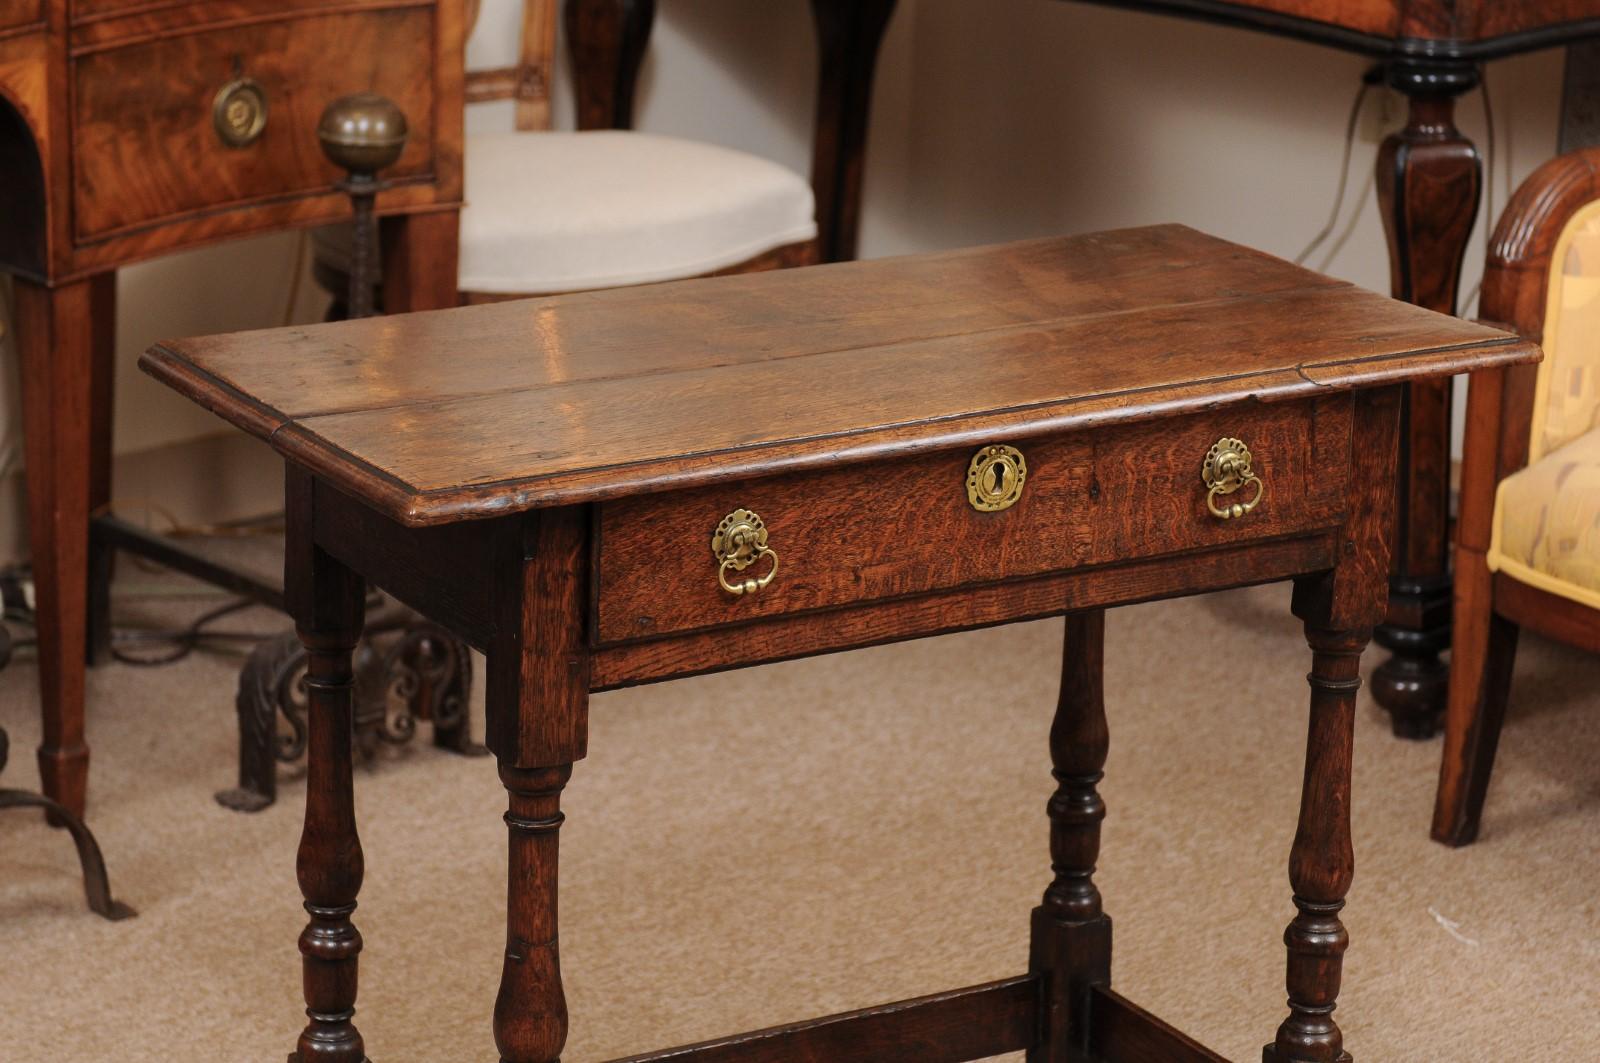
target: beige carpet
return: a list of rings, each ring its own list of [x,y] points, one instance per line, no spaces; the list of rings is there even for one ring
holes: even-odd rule
[[[1025,967],[1027,915],[1047,879],[1044,806],[1050,787],[1045,740],[1055,694],[1060,622],[1040,622],[603,695],[594,700],[591,751],[569,785],[563,834],[562,943],[573,1022],[568,1061],[597,1059],[1012,975]],[[292,871],[304,783],[286,776],[282,804],[252,817],[219,809],[210,792],[233,782],[235,659],[206,655],[160,670],[110,666],[91,677],[92,819],[108,854],[115,893],[140,910],[136,920],[111,925],[84,912],[70,844],[27,812],[0,816],[0,1057],[11,1063],[281,1060],[299,1028],[297,935],[303,922]],[[1440,745],[1396,742],[1363,694],[1355,778],[1357,875],[1347,915],[1352,938],[1339,1014],[1357,1060],[1595,1060],[1600,930],[1595,888],[1600,820],[1600,660],[1527,638],[1481,843],[1451,852],[1426,838]],[[1299,793],[1308,656],[1281,586],[1114,611],[1108,623],[1108,699],[1112,730],[1101,884],[1116,925],[1116,985],[1233,1059],[1255,1060],[1283,1013],[1281,932],[1291,913],[1285,867]],[[375,1061],[493,1060],[489,1021],[503,939],[503,798],[490,760],[462,760],[420,744],[357,774],[368,875],[357,920],[366,938],[359,1020]],[[15,749],[6,783],[34,784],[34,669],[26,657],[0,676],[0,703]]]

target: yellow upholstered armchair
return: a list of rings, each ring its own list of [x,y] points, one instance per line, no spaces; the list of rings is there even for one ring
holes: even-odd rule
[[[1545,348],[1543,363],[1476,374],[1470,383],[1456,552],[1454,636],[1444,755],[1432,829],[1434,839],[1455,846],[1475,839],[1506,707],[1518,632],[1521,626],[1600,653],[1600,148],[1566,154],[1542,166],[1515,192],[1491,240],[1482,298],[1483,317],[1506,323]]]

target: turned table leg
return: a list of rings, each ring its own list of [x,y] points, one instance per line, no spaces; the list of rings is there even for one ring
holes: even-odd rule
[[[1449,648],[1451,600],[1448,533],[1451,418],[1451,380],[1412,382],[1407,391],[1402,427],[1395,549],[1388,616],[1374,639],[1392,654],[1373,674],[1373,695],[1391,715],[1395,734],[1423,739],[1436,732],[1445,703],[1449,668],[1438,657]],[[1390,247],[1392,295],[1442,313],[1455,314],[1462,262],[1477,213],[1482,176],[1481,161],[1474,146],[1454,125],[1454,99],[1479,84],[1474,64],[1406,61],[1390,64],[1387,80],[1410,98],[1408,125],[1385,141],[1376,160],[1380,209]]]
[[[287,490],[286,596],[307,652],[307,798],[304,825],[297,860],[297,876],[310,921],[299,937],[308,1020],[289,1063],[364,1063],[364,1042],[353,1021],[362,938],[351,919],[363,877],[363,855],[356,827],[352,773],[353,651],[362,631],[365,586],[361,577],[316,547],[311,534],[314,489],[309,477],[290,466]]]
[[[568,1018],[560,971],[557,923],[558,832],[564,818],[559,808],[561,791],[571,774],[571,764],[541,769],[520,769],[502,762],[499,775],[509,794],[509,809],[505,816],[509,834],[507,937],[501,981],[494,1009],[494,1035],[503,1063],[551,1063],[558,1060],[567,1036]]]
[[[1360,686],[1360,656],[1368,641],[1369,632],[1328,630],[1307,621],[1306,635],[1313,652],[1310,713],[1305,771],[1298,827],[1290,855],[1290,879],[1298,912],[1283,936],[1288,952],[1287,985],[1290,1014],[1278,1029],[1276,1040],[1263,1051],[1264,1063],[1331,1063],[1351,1059],[1343,1050],[1341,1030],[1333,1017],[1348,936],[1339,916],[1355,870],[1349,818],[1355,698]]]
[[[1106,808],[1097,791],[1110,742],[1103,704],[1103,656],[1104,610],[1093,610],[1066,616],[1061,689],[1049,741],[1056,790],[1048,804],[1053,880],[1032,915],[1030,971],[1047,977],[1043,1038],[1028,1053],[1029,1063],[1068,1063],[1087,1051],[1089,988],[1110,983],[1111,920],[1102,911],[1100,894],[1092,878],[1100,846],[1100,829]]]

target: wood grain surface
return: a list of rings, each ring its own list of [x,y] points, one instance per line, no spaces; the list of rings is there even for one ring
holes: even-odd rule
[[[1179,226],[1159,226],[905,258],[855,263],[156,345],[140,361],[145,369],[321,476],[404,523],[421,525],[782,472],[955,448],[1258,401],[1274,401],[1536,359],[1536,347],[1507,333],[1405,305]]]

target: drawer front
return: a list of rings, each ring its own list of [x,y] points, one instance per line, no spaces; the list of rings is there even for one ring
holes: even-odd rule
[[[434,166],[434,11],[428,5],[308,15],[164,37],[80,54],[74,61],[74,228],[81,243],[180,218],[264,201],[327,192],[342,175],[323,158],[315,132],[323,107],[341,95],[370,89],[392,98],[406,114],[411,133],[402,157],[385,177],[426,179]],[[241,77],[256,82],[266,102],[266,121],[257,138],[243,146],[229,146],[218,132],[212,113],[220,90]]]
[[[602,503],[597,522],[596,639],[605,644],[964,586],[971,586],[1335,527],[1342,520],[1351,450],[1351,399],[1342,394],[1314,402],[1250,407],[1162,422],[1075,432],[1061,437],[1011,441],[1027,463],[1021,494],[1008,509],[981,513],[970,504],[966,485],[971,457],[981,448]],[[742,507],[760,516],[779,569],[769,586],[737,597],[720,587],[711,540],[722,518]],[[1251,451],[1251,467],[1265,488],[1258,506],[1233,520],[1209,513],[1202,467],[1209,449],[1223,437],[1240,438]],[[772,560],[764,557],[744,573],[729,573],[733,583],[765,574]],[[1253,498],[1253,485],[1227,497],[1228,504]]]

